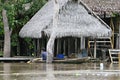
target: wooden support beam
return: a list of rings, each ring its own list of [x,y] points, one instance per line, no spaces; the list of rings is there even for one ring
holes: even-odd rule
[[[40,51],[40,43],[38,38],[37,41],[37,50],[36,57],[39,57]]]
[[[62,51],[61,46],[61,39],[57,39],[57,54],[61,53],[61,49]]]
[[[112,48],[114,48],[114,28],[113,19],[111,17],[110,24],[110,25],[112,29],[112,38],[111,36],[112,44]]]
[[[57,55],[59,52],[59,39],[57,39]]]
[[[85,49],[85,37],[81,37],[81,49]]]
[[[119,43],[118,47],[120,50],[120,21],[119,24],[119,42],[118,45]]]
[[[75,53],[79,52],[78,51],[77,42],[77,38],[75,38]]]
[[[71,50],[70,49],[70,38],[68,38],[68,55],[69,55]]]
[[[34,54],[32,53],[33,54],[29,54],[29,56],[32,55],[32,56],[38,53],[36,52],[37,50],[36,46],[39,44],[36,44],[36,39],[33,39],[34,50]]]
[[[61,49],[62,46],[62,42],[61,44],[62,41],[60,37],[59,42],[59,53],[62,53],[62,47]]]
[[[94,41],[94,58],[96,58],[96,38]]]
[[[66,40],[64,38],[64,45],[63,43],[64,50],[63,52],[65,56],[66,54]]]

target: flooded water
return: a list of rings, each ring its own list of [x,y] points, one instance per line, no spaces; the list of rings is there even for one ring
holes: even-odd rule
[[[0,80],[120,80],[120,65],[118,64],[102,63],[104,64],[96,63],[89,63],[73,64],[61,64],[63,63],[57,64],[59,63],[55,64],[51,64],[39,63],[33,63],[29,64],[25,63],[0,63]]]

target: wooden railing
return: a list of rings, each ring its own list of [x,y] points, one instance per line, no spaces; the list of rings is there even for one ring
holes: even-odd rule
[[[109,53],[110,57],[112,63],[119,63],[120,61],[120,49],[109,49]]]

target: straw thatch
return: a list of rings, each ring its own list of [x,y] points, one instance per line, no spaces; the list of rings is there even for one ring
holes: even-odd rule
[[[99,18],[94,14],[81,2],[75,1],[77,0],[58,0],[59,8],[59,13],[57,15],[58,19],[57,20],[57,27],[53,27],[54,8],[53,1],[55,0],[50,0],[49,2],[44,5],[42,9],[39,10],[25,26],[21,29],[20,34],[21,37],[28,37],[37,38],[41,38],[41,33],[42,31],[46,33],[45,34],[49,36],[54,33],[56,37],[73,36],[77,37],[86,36],[84,37],[89,36],[97,37],[100,36],[110,36],[111,34],[111,29]]]
[[[107,17],[109,17],[114,13],[119,13],[120,15],[120,0],[81,0],[86,4],[98,15],[103,16],[105,13]]]
[[[47,44],[47,51],[48,53],[47,58],[47,62],[52,62],[53,53],[54,53],[52,49],[53,49],[55,38],[60,37],[72,36],[76,37],[80,37],[82,36],[87,37],[91,36],[93,37],[108,36],[106,37],[111,36],[111,30],[108,25],[107,25],[99,18],[86,6],[81,2],[77,0],[50,0],[42,9],[38,11],[28,23],[21,29],[20,34],[21,37],[25,37],[40,38],[42,37],[42,32],[44,32],[47,36],[51,37],[50,38]]]

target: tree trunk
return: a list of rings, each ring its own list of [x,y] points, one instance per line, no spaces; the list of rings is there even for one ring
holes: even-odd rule
[[[10,57],[11,47],[11,42],[10,39],[11,41],[10,36],[11,35],[10,32],[8,22],[7,13],[6,15],[6,10],[4,8],[2,11],[3,20],[4,26],[4,53],[3,57]]]
[[[47,53],[48,51],[47,56],[47,61],[45,62],[50,63],[52,63],[53,59],[53,54],[54,54],[53,50],[54,46],[54,42],[56,37],[57,36],[53,33],[50,38],[47,44]]]

